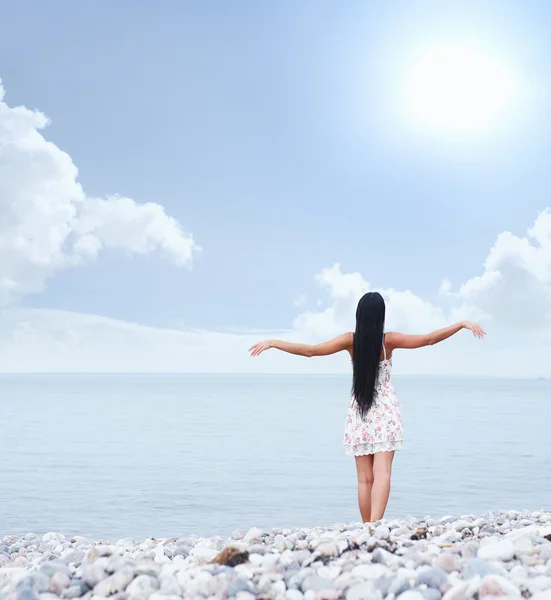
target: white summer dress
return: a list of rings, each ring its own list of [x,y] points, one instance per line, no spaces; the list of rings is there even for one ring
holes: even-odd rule
[[[402,448],[403,436],[402,411],[395,391],[391,382],[391,375],[392,359],[386,359],[386,347],[383,339],[383,350],[384,360],[379,362],[379,372],[375,388],[374,401],[370,409],[363,419],[360,414],[355,400],[352,396],[348,409],[345,427],[344,444],[348,455],[358,456],[398,450]]]

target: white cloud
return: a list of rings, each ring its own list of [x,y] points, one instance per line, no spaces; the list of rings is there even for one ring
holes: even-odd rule
[[[8,308],[0,312],[0,372],[163,372],[274,373],[327,372],[328,362],[312,361],[278,353],[271,354],[269,360],[251,359],[246,350],[261,337],[278,337],[293,338],[293,332],[226,333],[203,331],[184,331],[154,328],[93,315],[42,309]],[[341,356],[328,363],[331,371],[342,371],[347,367],[345,357]]]
[[[345,355],[312,360],[271,352],[253,360],[248,357],[247,348],[259,339],[275,337],[296,341],[319,341],[353,328],[356,302],[365,291],[376,289],[359,273],[343,273],[339,264],[321,271],[316,280],[325,296],[317,309],[302,312],[287,331],[273,332],[225,333],[203,331],[162,330],[96,316],[54,311],[9,308],[0,313],[0,352],[3,357],[0,371],[72,371],[227,372],[348,373],[351,365]],[[478,315],[485,323],[490,335],[481,343],[466,332],[434,348],[400,352],[395,359],[396,373],[434,373],[532,377],[551,376],[548,357],[551,350],[550,299],[549,242],[551,222],[547,211],[539,216],[525,239],[506,232],[499,235],[485,262],[482,273],[467,281],[454,292],[450,283],[442,285],[437,296],[443,305],[435,305],[409,290],[379,289],[387,303],[387,329],[414,332],[430,331],[453,321]]]
[[[551,322],[551,211],[547,209],[539,214],[534,224],[527,232],[526,237],[519,237],[510,232],[504,232],[499,235],[485,262],[482,275],[474,277],[463,284],[455,296],[465,310],[481,319],[491,320],[492,326],[503,331],[516,330],[536,332],[549,329]]]
[[[551,369],[546,358],[551,348],[551,209],[545,209],[522,237],[507,231],[499,234],[484,263],[482,273],[464,282],[455,293],[448,278],[443,280],[437,295],[442,305],[438,306],[407,290],[383,289],[374,287],[359,273],[343,274],[338,264],[321,272],[316,279],[328,292],[328,299],[323,310],[304,312],[294,320],[294,330],[309,340],[320,340],[353,329],[355,305],[365,291],[380,291],[387,304],[387,329],[415,333],[430,331],[460,320],[468,319],[482,322],[491,334],[482,343],[474,345],[463,335],[451,342],[417,353],[404,353],[403,366],[406,372],[465,373],[522,376],[551,376]]]
[[[368,291],[379,291],[385,299],[387,311],[387,328],[404,331],[423,330],[441,326],[446,322],[441,310],[408,290],[400,291],[373,287],[360,273],[342,273],[340,265],[337,263],[330,268],[325,269],[316,277],[316,281],[329,292],[329,307],[319,311],[308,311],[301,314],[296,318],[293,324],[294,329],[306,335],[311,339],[321,339],[354,329],[355,311],[358,300]]]
[[[357,299],[368,290],[380,290],[387,303],[387,329],[409,332],[429,331],[465,317],[485,321],[490,334],[482,344],[464,334],[435,348],[403,353],[395,360],[398,372],[528,376],[551,376],[548,358],[551,342],[551,210],[544,210],[523,237],[507,231],[499,234],[484,263],[482,272],[460,285],[456,292],[448,279],[443,280],[434,303],[409,290],[377,288],[359,272],[344,273],[338,263],[315,276],[323,297],[310,302],[300,295],[295,305],[301,312],[286,332],[227,333],[157,329],[96,316],[49,310],[34,310],[16,307],[19,300],[29,294],[39,292],[56,272],[94,260],[103,247],[140,255],[156,252],[179,267],[189,267],[199,249],[190,234],[157,203],[138,204],[132,199],[116,196],[101,199],[87,196],[77,180],[77,170],[69,156],[43,137],[41,131],[49,122],[42,113],[22,107],[10,107],[3,101],[4,91],[0,88],[0,305],[0,371],[22,371],[281,372],[348,372],[351,366],[345,355],[312,361],[273,352],[255,360],[248,358],[247,348],[260,337],[283,337],[290,340],[318,341],[353,329]]]
[[[111,248],[134,254],[158,253],[180,267],[190,266],[198,248],[192,236],[184,231],[178,221],[167,215],[162,205],[154,203],[138,204],[132,199],[121,197],[95,198],[87,196],[77,180],[78,172],[69,155],[44,138],[41,132],[49,123],[48,118],[40,112],[21,106],[12,108],[4,100],[4,90],[0,83],[0,256],[0,306],[5,306],[18,300],[28,294],[41,291],[48,279],[58,271],[93,260],[102,248]]]

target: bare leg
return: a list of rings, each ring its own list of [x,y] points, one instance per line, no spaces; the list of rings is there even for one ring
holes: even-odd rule
[[[372,498],[371,513],[370,517],[372,522],[383,518],[389,498],[391,483],[391,478],[392,464],[394,456],[394,452],[381,452],[375,454],[373,458],[373,473],[374,479],[371,497]]]
[[[358,487],[358,502],[361,515],[363,522],[369,522],[371,518],[371,501],[372,489],[374,481],[373,467],[374,457],[373,455],[367,455],[363,456],[356,456],[355,458],[357,471]]]

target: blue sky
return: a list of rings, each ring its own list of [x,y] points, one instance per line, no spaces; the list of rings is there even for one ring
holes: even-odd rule
[[[1,73],[7,103],[43,111],[52,121],[42,135],[68,154],[79,170],[78,180],[90,197],[119,193],[140,203],[157,202],[191,234],[202,249],[189,272],[154,254],[139,257],[108,249],[83,267],[56,271],[41,292],[26,295],[19,306],[93,314],[156,327],[212,330],[287,330],[300,312],[294,301],[304,294],[307,308],[314,309],[322,292],[314,276],[338,262],[343,273],[358,272],[376,288],[407,290],[436,304],[441,280],[448,277],[454,289],[483,272],[484,262],[499,233],[509,231],[522,237],[549,202],[550,125],[545,110],[550,88],[551,8],[546,2],[290,2],[159,2],[131,1],[80,3],[58,0],[48,3],[27,0],[4,7],[4,20],[9,23],[0,40]],[[510,118],[476,139],[440,136],[430,131],[401,128],[392,107],[409,99],[394,97],[401,67],[418,48],[442,40],[474,40],[507,64],[528,90]]]

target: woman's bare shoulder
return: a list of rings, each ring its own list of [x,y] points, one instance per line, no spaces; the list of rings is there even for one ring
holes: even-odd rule
[[[396,332],[386,332],[385,335],[385,345],[388,351],[396,348],[401,334]]]

